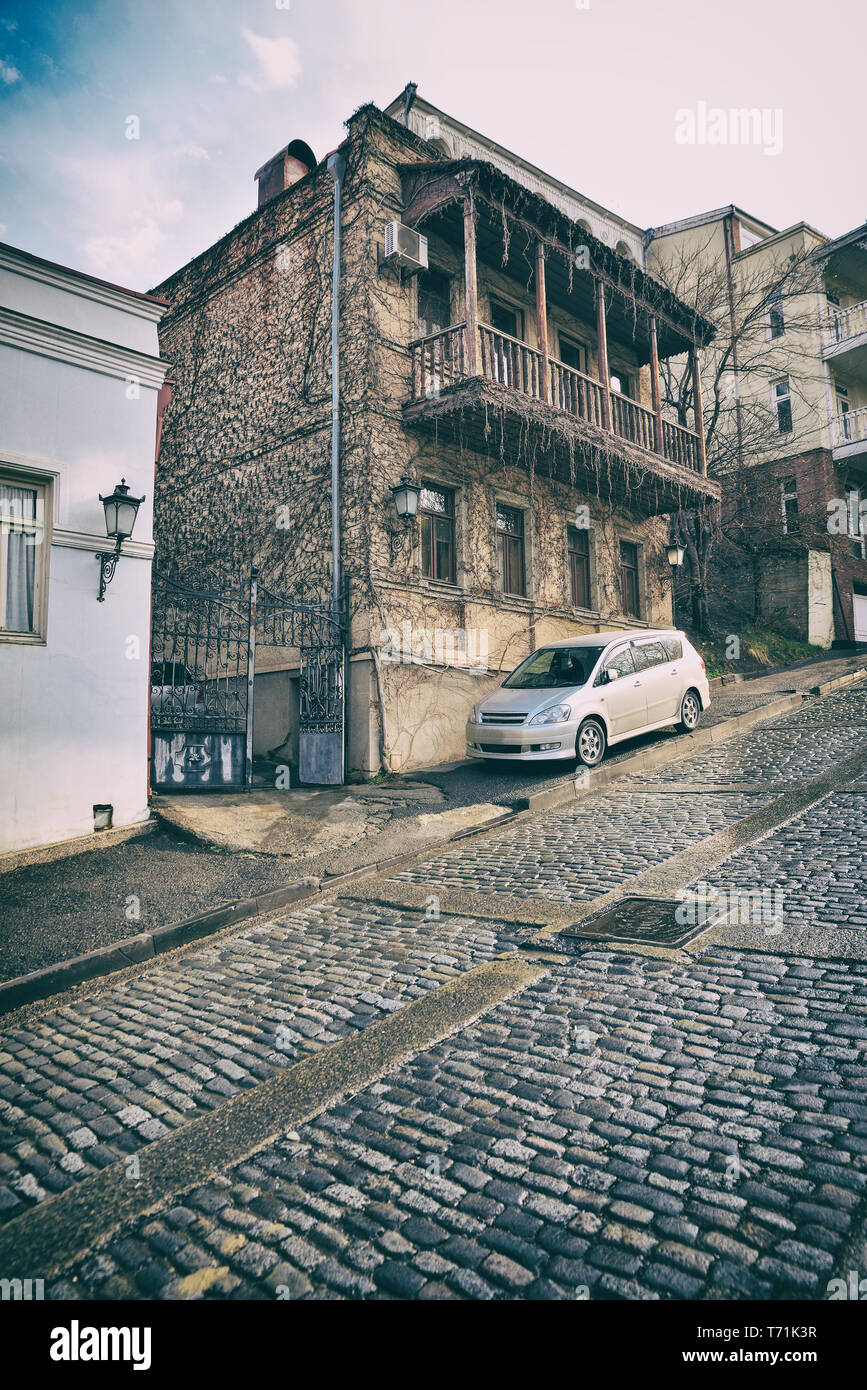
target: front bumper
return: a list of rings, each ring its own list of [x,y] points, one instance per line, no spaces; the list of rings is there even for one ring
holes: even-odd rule
[[[533,726],[503,726],[470,722],[466,725],[467,757],[488,759],[506,759],[517,762],[574,759],[577,723],[569,723]]]

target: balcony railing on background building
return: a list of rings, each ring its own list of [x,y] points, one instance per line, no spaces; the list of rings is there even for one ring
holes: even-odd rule
[[[849,444],[867,442],[867,407],[859,407],[839,414],[832,419],[832,435],[833,447],[841,447]]]
[[[834,309],[829,318],[828,327],[831,345],[836,345],[850,340],[867,333],[867,300],[846,307]]]
[[[480,323],[479,328],[479,376],[544,402],[542,352],[518,339]],[[467,378],[466,326],[462,324],[410,343],[413,402],[437,396],[443,389]],[[603,385],[597,380],[551,357],[549,363],[552,407],[602,429],[606,427]],[[610,432],[649,451],[657,453],[654,411],[614,390],[610,394]],[[697,433],[673,422],[662,420],[662,455],[670,461],[699,472],[701,468]]]

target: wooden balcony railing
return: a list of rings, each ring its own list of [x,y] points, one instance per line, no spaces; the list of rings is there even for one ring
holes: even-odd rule
[[[831,345],[837,345],[867,333],[867,300],[847,307],[835,309],[829,318],[829,333]]]
[[[542,353],[522,341],[482,323],[479,327],[479,375],[543,401],[542,385],[543,374]],[[415,341],[410,345],[413,401],[425,400],[467,376],[466,326],[462,324]],[[552,358],[548,358],[552,405],[565,413],[604,429],[603,387],[600,382]],[[655,421],[653,411],[619,392],[610,392],[611,432],[655,453]],[[662,456],[682,466],[701,472],[698,437],[695,432],[662,420]]]
[[[840,447],[850,444],[867,442],[867,407],[860,407],[838,414],[832,421],[832,429],[833,447]]]

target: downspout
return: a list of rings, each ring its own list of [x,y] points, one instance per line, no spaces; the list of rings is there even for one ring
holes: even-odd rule
[[[341,209],[342,189],[346,163],[345,155],[338,150],[328,157],[327,166],[334,182],[332,294],[331,336],[331,505],[332,547],[332,610],[334,622],[342,636],[343,658],[341,677],[343,689],[343,780],[345,782],[348,741],[348,601],[346,615],[341,614],[341,588],[342,584],[340,530],[340,351],[339,336],[340,322],[339,303],[341,276]]]
[[[332,601],[335,621],[339,620],[341,592],[340,503],[340,398],[339,305],[341,262],[341,206],[342,184],[346,164],[345,155],[337,151],[328,157],[327,166],[334,181],[334,191],[331,341],[331,490],[332,556]]]

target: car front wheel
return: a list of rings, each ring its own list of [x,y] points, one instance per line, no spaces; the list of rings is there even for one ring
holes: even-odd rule
[[[605,731],[600,721],[592,718],[584,721],[579,729],[576,740],[576,754],[578,758],[585,766],[592,767],[597,765],[601,762],[605,749]]]
[[[702,713],[701,699],[695,690],[688,690],[684,696],[681,707],[680,729],[686,732],[692,732],[698,724]]]

